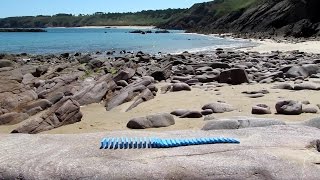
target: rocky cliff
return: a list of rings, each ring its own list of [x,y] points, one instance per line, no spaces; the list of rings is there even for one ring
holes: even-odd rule
[[[263,0],[259,1],[253,0],[243,0],[240,2],[236,2],[239,0],[217,0],[215,1],[206,3],[196,4],[183,14],[171,21],[161,26],[162,28],[185,29],[189,30],[190,32],[209,33],[223,33],[254,34],[262,36],[282,36],[303,37],[320,36],[320,12],[316,10],[320,5],[320,1],[316,0]]]

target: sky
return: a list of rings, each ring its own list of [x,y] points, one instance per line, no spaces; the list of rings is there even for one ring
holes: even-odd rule
[[[58,13],[79,14],[91,14],[95,12],[134,12],[143,10],[156,9],[179,8],[186,8],[190,7],[195,3],[204,2],[210,0],[1,0],[0,13],[0,18],[16,16],[21,16],[48,15],[53,15]]]

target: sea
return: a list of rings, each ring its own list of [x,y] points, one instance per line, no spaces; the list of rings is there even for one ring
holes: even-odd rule
[[[184,31],[177,30],[173,30],[168,33],[134,34],[128,32],[135,30],[134,28],[46,28],[47,32],[41,33],[20,32],[14,33],[10,33],[0,32],[0,53],[12,53],[17,54],[21,53],[36,54],[50,54],[84,52],[90,53],[97,52],[120,51],[124,50],[132,52],[142,51],[146,53],[155,54],[160,52],[163,53],[180,53],[185,51],[192,52],[211,51],[217,48],[238,48],[251,46],[255,45],[248,40],[227,38],[220,38],[216,36],[185,33]],[[139,29],[140,30],[150,30],[154,32],[157,30],[153,29]]]

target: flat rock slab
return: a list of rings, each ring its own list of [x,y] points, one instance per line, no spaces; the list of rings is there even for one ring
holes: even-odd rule
[[[320,160],[319,153],[314,149],[307,149],[306,146],[312,141],[320,137],[320,131],[316,128],[300,126],[273,126],[274,127],[239,129],[241,130],[196,131],[147,132],[137,131],[128,131],[85,134],[63,135],[38,135],[6,134],[0,135],[0,179],[320,179],[320,173]],[[182,147],[167,149],[121,150],[99,150],[100,140],[105,137],[146,137],[175,138],[223,137],[232,137],[240,140],[242,144],[226,144],[206,145]]]

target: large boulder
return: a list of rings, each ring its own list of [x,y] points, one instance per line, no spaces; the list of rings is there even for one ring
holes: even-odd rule
[[[102,101],[108,91],[111,91],[116,88],[116,85],[112,78],[113,77],[109,74],[103,76],[96,80],[90,79],[86,79],[81,86],[83,88],[79,90],[73,97],[80,105],[87,105],[93,103],[98,103]]]
[[[154,128],[167,127],[175,124],[175,121],[173,116],[167,113],[163,113],[161,114],[157,114],[144,117],[136,118],[132,119],[127,123],[127,127],[131,129],[139,129]]]
[[[278,114],[291,115],[299,115],[303,112],[302,109],[302,103],[297,101],[289,100],[285,100],[283,101],[279,101],[276,105],[275,107]]]
[[[253,117],[233,117],[229,118],[225,118],[216,120],[208,121],[204,126],[202,129],[203,130],[209,130],[228,129],[237,129],[246,128],[259,127],[263,127],[277,125],[284,125],[286,124],[282,121],[274,119],[257,118]]]
[[[69,97],[65,97],[46,111],[44,111],[41,115],[32,117],[26,120],[19,125],[16,129],[11,132],[14,133],[25,133],[34,134],[60,127],[66,125],[75,123],[81,121],[82,115],[80,111],[80,105],[73,99]]]
[[[249,79],[246,71],[242,69],[236,68],[232,69],[231,69],[223,71],[220,73],[219,80],[220,83],[226,83],[236,85],[244,83],[249,83]]]
[[[221,113],[234,111],[235,109],[232,105],[222,102],[216,102],[208,104],[207,104],[202,107],[202,110],[210,109],[214,112],[212,113]]]

